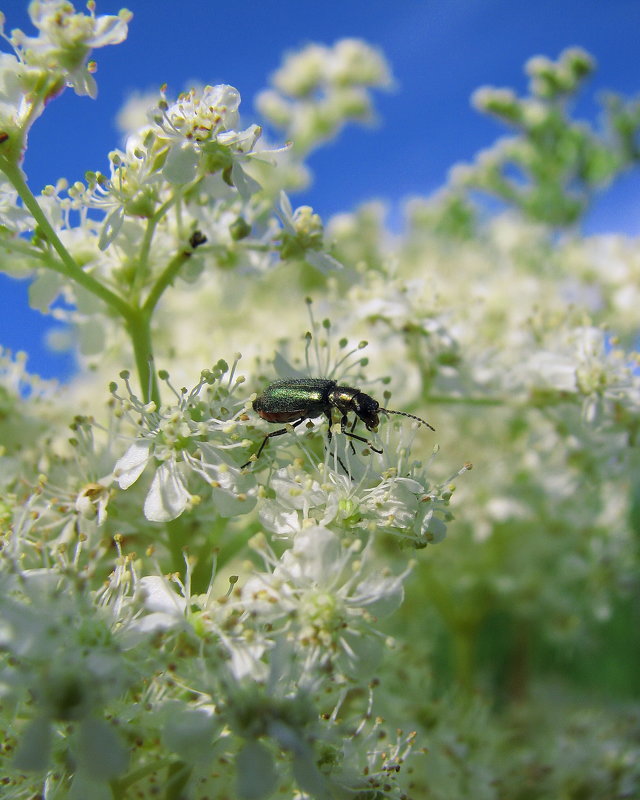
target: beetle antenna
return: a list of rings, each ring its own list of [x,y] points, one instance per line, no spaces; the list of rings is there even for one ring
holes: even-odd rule
[[[415,420],[431,429],[431,430],[435,432],[435,428],[429,423],[423,419],[415,415],[404,412],[387,409],[380,407],[378,410],[387,414],[393,414],[405,416]]]

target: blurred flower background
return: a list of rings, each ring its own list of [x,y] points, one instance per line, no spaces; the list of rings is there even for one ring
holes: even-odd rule
[[[598,66],[584,90],[572,102],[577,116],[594,122],[599,114],[598,94],[609,89],[629,97],[638,93],[636,36],[640,23],[640,8],[634,0],[567,0],[530,3],[505,0],[410,2],[397,5],[329,0],[317,8],[287,0],[275,4],[250,2],[241,22],[232,6],[206,7],[194,0],[184,0],[179,8],[168,2],[128,4],[137,18],[125,43],[99,52],[99,103],[64,93],[30,132],[30,148],[24,165],[34,189],[64,177],[71,181],[82,179],[87,169],[107,169],[106,153],[120,144],[127,124],[126,101],[156,91],[165,82],[173,94],[198,84],[232,84],[243,97],[242,114],[251,122],[256,99],[286,54],[312,41],[327,46],[344,37],[359,37],[382,50],[393,76],[391,85],[376,96],[373,125],[349,127],[309,155],[310,184],[295,195],[297,204],[309,203],[324,217],[353,209],[357,205],[375,199],[383,202],[389,226],[396,232],[402,224],[402,205],[409,197],[430,195],[445,184],[451,166],[468,161],[503,133],[492,119],[475,111],[469,100],[481,85],[505,86],[524,93],[527,82],[522,65],[535,54],[556,58],[563,49],[577,44],[593,54]],[[57,330],[54,340],[64,336],[50,319],[28,310],[26,285],[0,277],[3,314],[0,319],[0,340],[7,348],[29,352],[31,370],[45,377],[69,377],[75,368],[72,354],[46,348],[47,331]],[[589,232],[638,233],[638,184],[632,175],[623,175],[588,210],[580,225]],[[29,30],[26,0],[5,0],[2,7],[10,28]]]

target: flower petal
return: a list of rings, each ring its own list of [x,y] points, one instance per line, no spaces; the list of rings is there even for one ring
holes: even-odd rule
[[[150,457],[151,442],[144,440],[136,440],[127,451],[116,463],[114,470],[114,475],[121,489],[126,489],[134,483],[143,471]]]
[[[182,185],[190,182],[196,177],[199,160],[198,154],[194,148],[188,144],[184,146],[174,146],[170,150],[163,168],[163,174],[166,180],[173,185]]]
[[[144,604],[147,609],[154,612],[162,612],[183,617],[186,606],[186,602],[184,598],[177,594],[163,577],[157,576],[145,576],[140,579],[140,587],[144,596]]]
[[[159,465],[144,504],[144,514],[148,520],[161,522],[173,520],[182,514],[189,502],[191,496],[187,490],[175,463],[170,462]]]

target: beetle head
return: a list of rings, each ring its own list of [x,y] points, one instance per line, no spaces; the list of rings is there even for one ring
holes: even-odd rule
[[[368,430],[373,430],[378,427],[379,421],[378,413],[379,407],[379,403],[372,397],[362,392],[358,392],[352,399],[353,404],[353,408],[358,417],[363,421]]]

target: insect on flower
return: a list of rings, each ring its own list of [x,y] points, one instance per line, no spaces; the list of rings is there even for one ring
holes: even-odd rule
[[[369,431],[374,431],[379,423],[379,413],[402,415],[415,420],[431,429],[435,430],[429,423],[417,416],[403,412],[382,408],[374,398],[356,388],[338,385],[337,381],[323,378],[290,378],[271,383],[253,402],[253,408],[263,420],[275,423],[290,423],[293,429],[307,419],[312,419],[325,415],[329,421],[328,440],[332,439],[331,429],[333,409],[337,409],[341,416],[340,423],[341,431],[345,436],[366,443],[374,452],[381,453],[382,451],[372,446],[369,440],[353,432],[359,418]],[[270,438],[282,435],[288,431],[288,426],[269,433],[264,438],[257,452],[242,468],[246,467],[259,458]],[[348,416],[352,412],[356,415],[350,430],[347,430]]]

